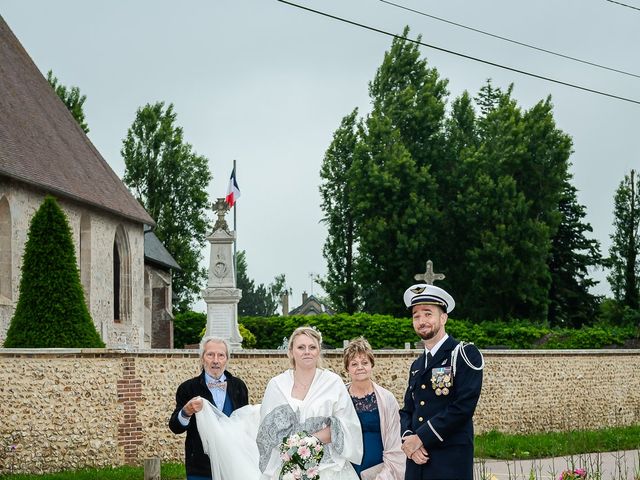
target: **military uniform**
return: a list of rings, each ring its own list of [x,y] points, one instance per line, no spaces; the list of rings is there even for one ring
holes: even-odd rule
[[[400,414],[402,436],[417,434],[429,456],[429,461],[420,465],[407,458],[405,480],[473,480],[473,445],[474,435],[472,419],[481,392],[483,359],[478,349],[471,344],[462,344],[449,335],[440,346],[425,368],[426,352],[413,362],[410,368],[408,384]],[[405,301],[410,308],[419,302],[439,305],[448,312],[453,309],[453,299],[440,288],[421,284],[415,292],[405,296]]]

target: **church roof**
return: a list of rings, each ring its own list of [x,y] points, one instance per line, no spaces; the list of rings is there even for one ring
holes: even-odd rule
[[[149,225],[155,225],[154,221],[129,191],[91,142],[46,80],[1,16],[0,17],[0,174],[43,189],[58,196],[73,199]]]
[[[182,270],[180,266],[164,246],[154,232],[147,226],[145,226],[144,237],[144,254],[145,260],[155,264],[165,269]]]

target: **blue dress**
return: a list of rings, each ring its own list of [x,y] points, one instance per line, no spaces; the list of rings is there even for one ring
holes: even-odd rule
[[[363,454],[361,465],[352,464],[359,477],[362,471],[383,462],[383,446],[380,423],[380,418],[375,391],[362,398],[351,396],[355,409],[361,424],[363,440]]]

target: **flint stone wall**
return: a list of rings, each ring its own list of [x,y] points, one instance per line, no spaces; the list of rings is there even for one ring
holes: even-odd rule
[[[200,373],[198,351],[184,350],[136,351],[93,349],[0,349],[0,474],[12,472],[39,473],[81,468],[129,464],[142,465],[144,458],[159,457],[165,462],[182,462],[184,435],[174,435],[168,430],[167,420],[175,405],[175,390],[179,383]],[[526,433],[640,424],[640,350],[594,350],[588,351],[483,351],[486,361],[483,391],[475,416],[476,429],[479,434],[493,429],[510,433]],[[249,350],[234,354],[227,368],[248,383],[251,403],[259,403],[268,379],[290,366],[284,352]],[[375,379],[402,400],[410,363],[421,352],[417,350],[376,351]],[[323,352],[325,367],[343,375],[341,350]]]

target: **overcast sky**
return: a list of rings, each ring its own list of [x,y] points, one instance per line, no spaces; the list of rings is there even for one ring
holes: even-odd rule
[[[303,291],[322,294],[318,286],[313,286],[309,274],[322,275],[327,269],[321,253],[327,230],[320,222],[319,171],[323,155],[341,118],[357,106],[363,112],[369,111],[368,86],[393,39],[271,0],[150,1],[0,0],[0,12],[44,75],[50,69],[66,86],[78,86],[87,97],[85,111],[92,141],[119,176],[125,171],[120,146],[138,108],[149,102],[164,101],[174,103],[178,122],[195,151],[209,158],[214,179],[209,189],[213,198],[224,196],[234,158],[238,163],[238,181],[243,195],[238,204],[238,248],[246,250],[250,277],[268,284],[278,273],[285,273],[293,292],[292,307],[297,306]],[[573,138],[572,171],[580,202],[586,206],[590,223],[605,254],[610,244],[614,192],[626,173],[638,166],[640,139],[640,105],[596,95],[422,47],[422,53],[449,83],[450,101],[467,89],[474,96],[489,77],[500,88],[515,83],[514,96],[525,109],[551,94],[557,125]],[[604,0],[478,1],[449,0],[445,2],[393,0],[397,3],[461,24],[567,55],[640,75],[640,11]],[[423,42],[529,72],[640,101],[640,78],[598,69],[475,33],[374,0],[300,0],[301,4],[398,34],[408,24],[412,35],[422,34]],[[593,275],[602,282],[596,293],[609,292],[603,272]],[[627,4],[640,8],[640,0],[628,0]],[[435,265],[435,269],[446,274],[447,265]]]

